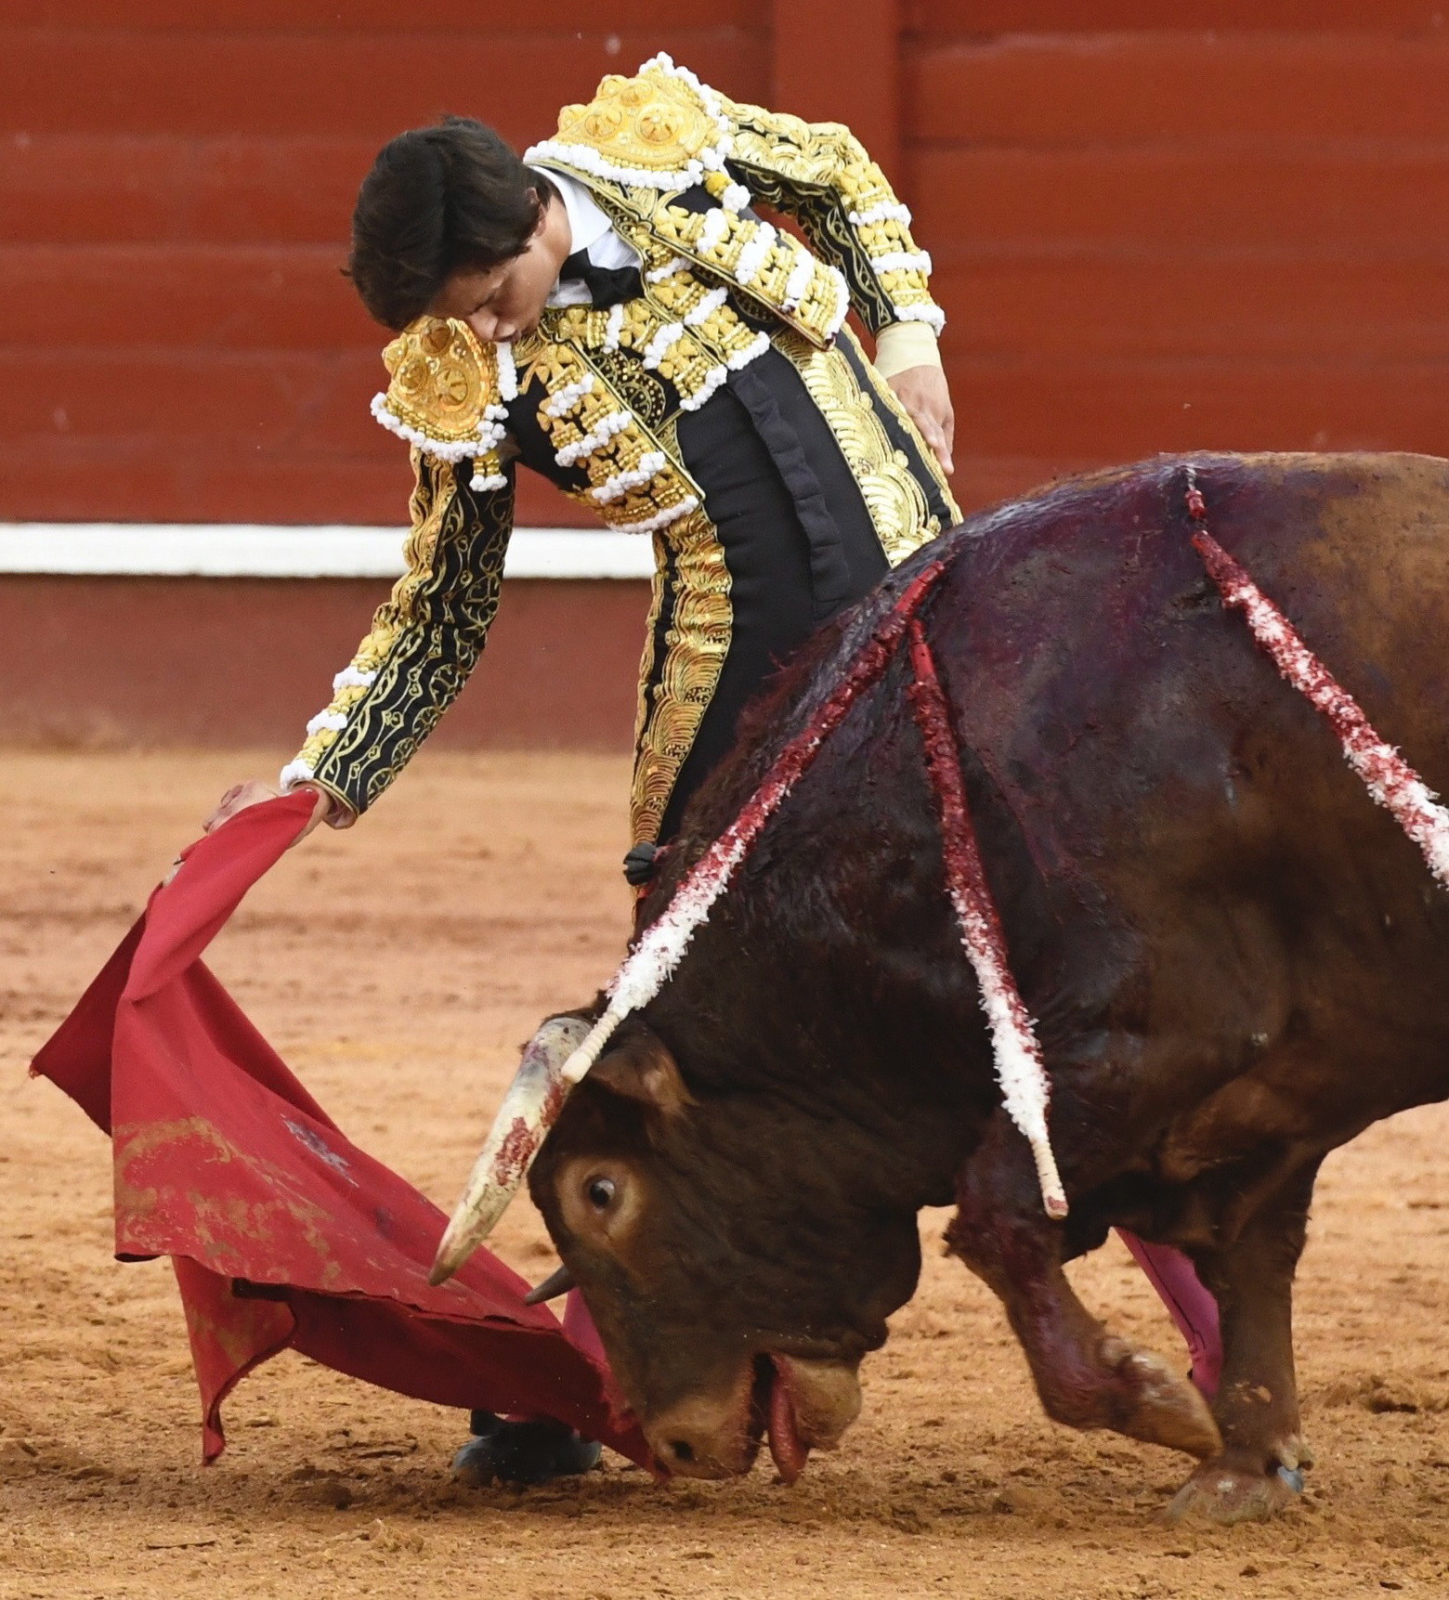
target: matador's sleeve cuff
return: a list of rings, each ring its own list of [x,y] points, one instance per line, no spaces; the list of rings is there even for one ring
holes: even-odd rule
[[[921,366],[943,367],[937,339],[933,329],[924,322],[913,321],[893,323],[881,329],[876,340],[875,368],[882,377],[888,379],[912,367]]]
[[[309,773],[305,773],[301,762],[293,762],[283,769],[279,780],[284,792],[290,793],[303,786],[308,786],[326,793],[333,803],[325,820],[327,826],[338,830],[350,827],[358,820],[359,813],[347,799],[334,785]]]

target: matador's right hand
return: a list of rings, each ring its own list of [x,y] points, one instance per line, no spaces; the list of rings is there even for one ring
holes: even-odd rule
[[[205,833],[212,833],[248,807],[279,797],[283,792],[277,785],[258,779],[248,779],[229,788],[203,824]],[[312,831],[336,809],[340,813],[344,808],[336,806],[332,796],[315,785],[297,785],[316,794],[316,802],[311,816],[292,844],[297,843]],[[182,857],[176,857],[161,881],[163,886],[171,884],[182,864]],[[347,821],[353,820],[349,811]]]
[[[205,833],[214,832],[242,811],[250,807],[278,797],[284,792],[275,784],[254,777],[234,785],[225,792],[216,807],[203,824]],[[299,833],[294,843],[304,838],[325,820],[329,820],[334,807],[333,797],[318,786],[303,783],[296,786],[316,794],[316,801],[312,814],[306,825]]]

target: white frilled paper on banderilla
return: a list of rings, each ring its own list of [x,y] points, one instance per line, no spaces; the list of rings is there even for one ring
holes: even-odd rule
[[[403,575],[406,530],[399,527],[212,524],[0,523],[0,573],[107,577],[124,576],[305,579],[330,578],[387,579]],[[654,552],[650,540],[614,530],[527,527],[514,530],[505,561],[504,579],[561,580],[648,580],[654,573]]]
[[[1373,801],[1388,811],[1420,850],[1432,875],[1449,888],[1449,812],[1415,769],[1379,735],[1354,697],[1340,684],[1302,638],[1284,613],[1256,586],[1247,571],[1201,526],[1192,539],[1227,606],[1241,611],[1257,643],[1272,660],[1283,678],[1308,699],[1336,732],[1346,762],[1361,779]]]
[[[1051,1142],[1047,1119],[1051,1087],[1034,1024],[1012,973],[1003,927],[984,870],[968,802],[950,710],[927,637],[918,617],[910,623],[910,646],[914,680],[908,692],[922,740],[927,771],[936,800],[942,843],[942,865],[963,948],[975,976],[992,1043],[994,1070],[1008,1117],[1029,1142],[1044,1208],[1052,1219],[1064,1219],[1069,1208]]]

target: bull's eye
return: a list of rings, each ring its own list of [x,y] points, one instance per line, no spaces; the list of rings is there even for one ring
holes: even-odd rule
[[[608,1209],[615,1197],[616,1185],[613,1179],[606,1177],[594,1177],[587,1183],[586,1192],[590,1204],[597,1210],[602,1212]]]

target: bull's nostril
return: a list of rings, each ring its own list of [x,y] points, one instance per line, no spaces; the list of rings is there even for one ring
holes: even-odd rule
[[[676,1460],[683,1462],[692,1462],[694,1458],[694,1452],[692,1447],[688,1442],[681,1440],[671,1441],[670,1449]]]

